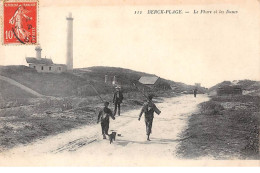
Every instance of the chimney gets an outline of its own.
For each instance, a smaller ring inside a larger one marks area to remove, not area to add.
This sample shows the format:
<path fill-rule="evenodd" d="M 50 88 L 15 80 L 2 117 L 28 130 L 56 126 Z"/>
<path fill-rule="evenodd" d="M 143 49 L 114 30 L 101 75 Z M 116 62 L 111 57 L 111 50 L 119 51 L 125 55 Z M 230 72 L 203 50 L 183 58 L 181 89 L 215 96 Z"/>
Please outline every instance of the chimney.
<path fill-rule="evenodd" d="M 112 84 L 115 85 L 117 84 L 117 81 L 116 76 L 114 76 Z"/>
<path fill-rule="evenodd" d="M 67 69 L 69 70 L 73 70 L 73 22 L 72 13 L 69 13 L 69 16 L 65 19 L 67 19 L 67 61 L 66 59 Z"/>
<path fill-rule="evenodd" d="M 108 81 L 108 75 L 105 75 L 105 83 L 109 82 Z"/>
<path fill-rule="evenodd" d="M 36 46 L 35 51 L 36 49 L 36 57 L 37 59 L 41 59 L 41 52 L 42 50 L 40 46 Z"/>

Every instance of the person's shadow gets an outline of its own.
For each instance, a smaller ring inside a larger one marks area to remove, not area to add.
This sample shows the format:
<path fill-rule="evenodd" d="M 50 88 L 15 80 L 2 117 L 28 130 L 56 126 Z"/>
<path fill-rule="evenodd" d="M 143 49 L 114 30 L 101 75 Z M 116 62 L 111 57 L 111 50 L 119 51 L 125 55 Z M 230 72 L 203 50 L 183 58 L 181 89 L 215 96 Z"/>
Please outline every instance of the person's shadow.
<path fill-rule="evenodd" d="M 126 140 L 116 139 L 116 144 L 123 146 L 125 146 L 131 143 L 132 144 L 168 144 L 176 142 L 178 142 L 181 140 L 179 139 L 165 139 L 155 138 L 151 138 L 151 141 L 140 141 Z"/>

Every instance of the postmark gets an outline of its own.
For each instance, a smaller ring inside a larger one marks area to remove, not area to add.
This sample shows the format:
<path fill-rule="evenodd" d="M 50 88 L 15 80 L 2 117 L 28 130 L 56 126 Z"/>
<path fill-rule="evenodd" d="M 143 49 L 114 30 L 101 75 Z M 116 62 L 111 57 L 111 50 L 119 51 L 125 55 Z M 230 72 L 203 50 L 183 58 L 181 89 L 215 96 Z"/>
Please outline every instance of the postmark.
<path fill-rule="evenodd" d="M 3 3 L 3 35 L 2 33 L 3 39 L 3 44 L 6 45 L 13 44 L 20 45 L 24 45 L 29 44 L 29 45 L 38 43 L 38 33 L 37 29 L 38 29 L 37 25 L 38 21 L 38 0 L 5 0 Z"/>

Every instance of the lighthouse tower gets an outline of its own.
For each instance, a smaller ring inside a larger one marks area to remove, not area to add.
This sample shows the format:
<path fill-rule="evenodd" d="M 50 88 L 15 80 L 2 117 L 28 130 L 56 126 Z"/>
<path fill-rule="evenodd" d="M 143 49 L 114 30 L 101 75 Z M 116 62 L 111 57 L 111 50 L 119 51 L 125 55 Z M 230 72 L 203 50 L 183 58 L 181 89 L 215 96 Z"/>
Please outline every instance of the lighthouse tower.
<path fill-rule="evenodd" d="M 40 46 L 38 46 L 35 48 L 36 52 L 36 57 L 37 59 L 41 59 L 41 52 L 42 50 Z"/>
<path fill-rule="evenodd" d="M 67 19 L 67 61 L 66 59 L 67 69 L 69 70 L 73 70 L 73 20 L 72 15 L 70 12 L 69 15 L 66 19 Z"/>

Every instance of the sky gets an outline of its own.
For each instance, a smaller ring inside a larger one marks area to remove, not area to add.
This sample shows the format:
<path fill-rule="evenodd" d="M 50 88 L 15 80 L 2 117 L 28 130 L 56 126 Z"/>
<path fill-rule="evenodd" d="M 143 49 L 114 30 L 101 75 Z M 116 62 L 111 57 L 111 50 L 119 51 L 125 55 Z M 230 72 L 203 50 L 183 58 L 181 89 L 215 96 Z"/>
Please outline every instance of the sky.
<path fill-rule="evenodd" d="M 42 48 L 42 57 L 52 58 L 55 63 L 66 63 L 66 34 L 67 24 L 66 17 L 70 11 L 74 17 L 73 26 L 73 44 L 74 68 L 79 68 L 95 66 L 107 66 L 120 67 L 154 74 L 167 79 L 188 84 L 200 83 L 207 88 L 225 80 L 239 80 L 243 79 L 260 80 L 260 46 L 259 42 L 260 37 L 259 33 L 260 29 L 259 19 L 260 7 L 258 2 L 249 1 L 252 3 L 223 3 L 202 5 L 200 4 L 191 4 L 156 5 L 140 5 L 136 6 L 132 5 L 79 5 L 55 5 L 47 3 L 41 3 L 39 11 L 39 42 Z M 26 65 L 25 56 L 35 56 L 35 46 L 22 46 L 0 45 L 0 65 Z M 161 15 L 156 15 L 146 14 L 147 10 L 169 10 L 173 10 L 178 9 L 191 12 L 187 14 Z M 224 10 L 222 11 L 231 10 L 238 11 L 238 14 L 193 14 L 193 10 Z M 137 10 L 142 10 L 144 14 L 138 15 L 133 13 Z"/>

